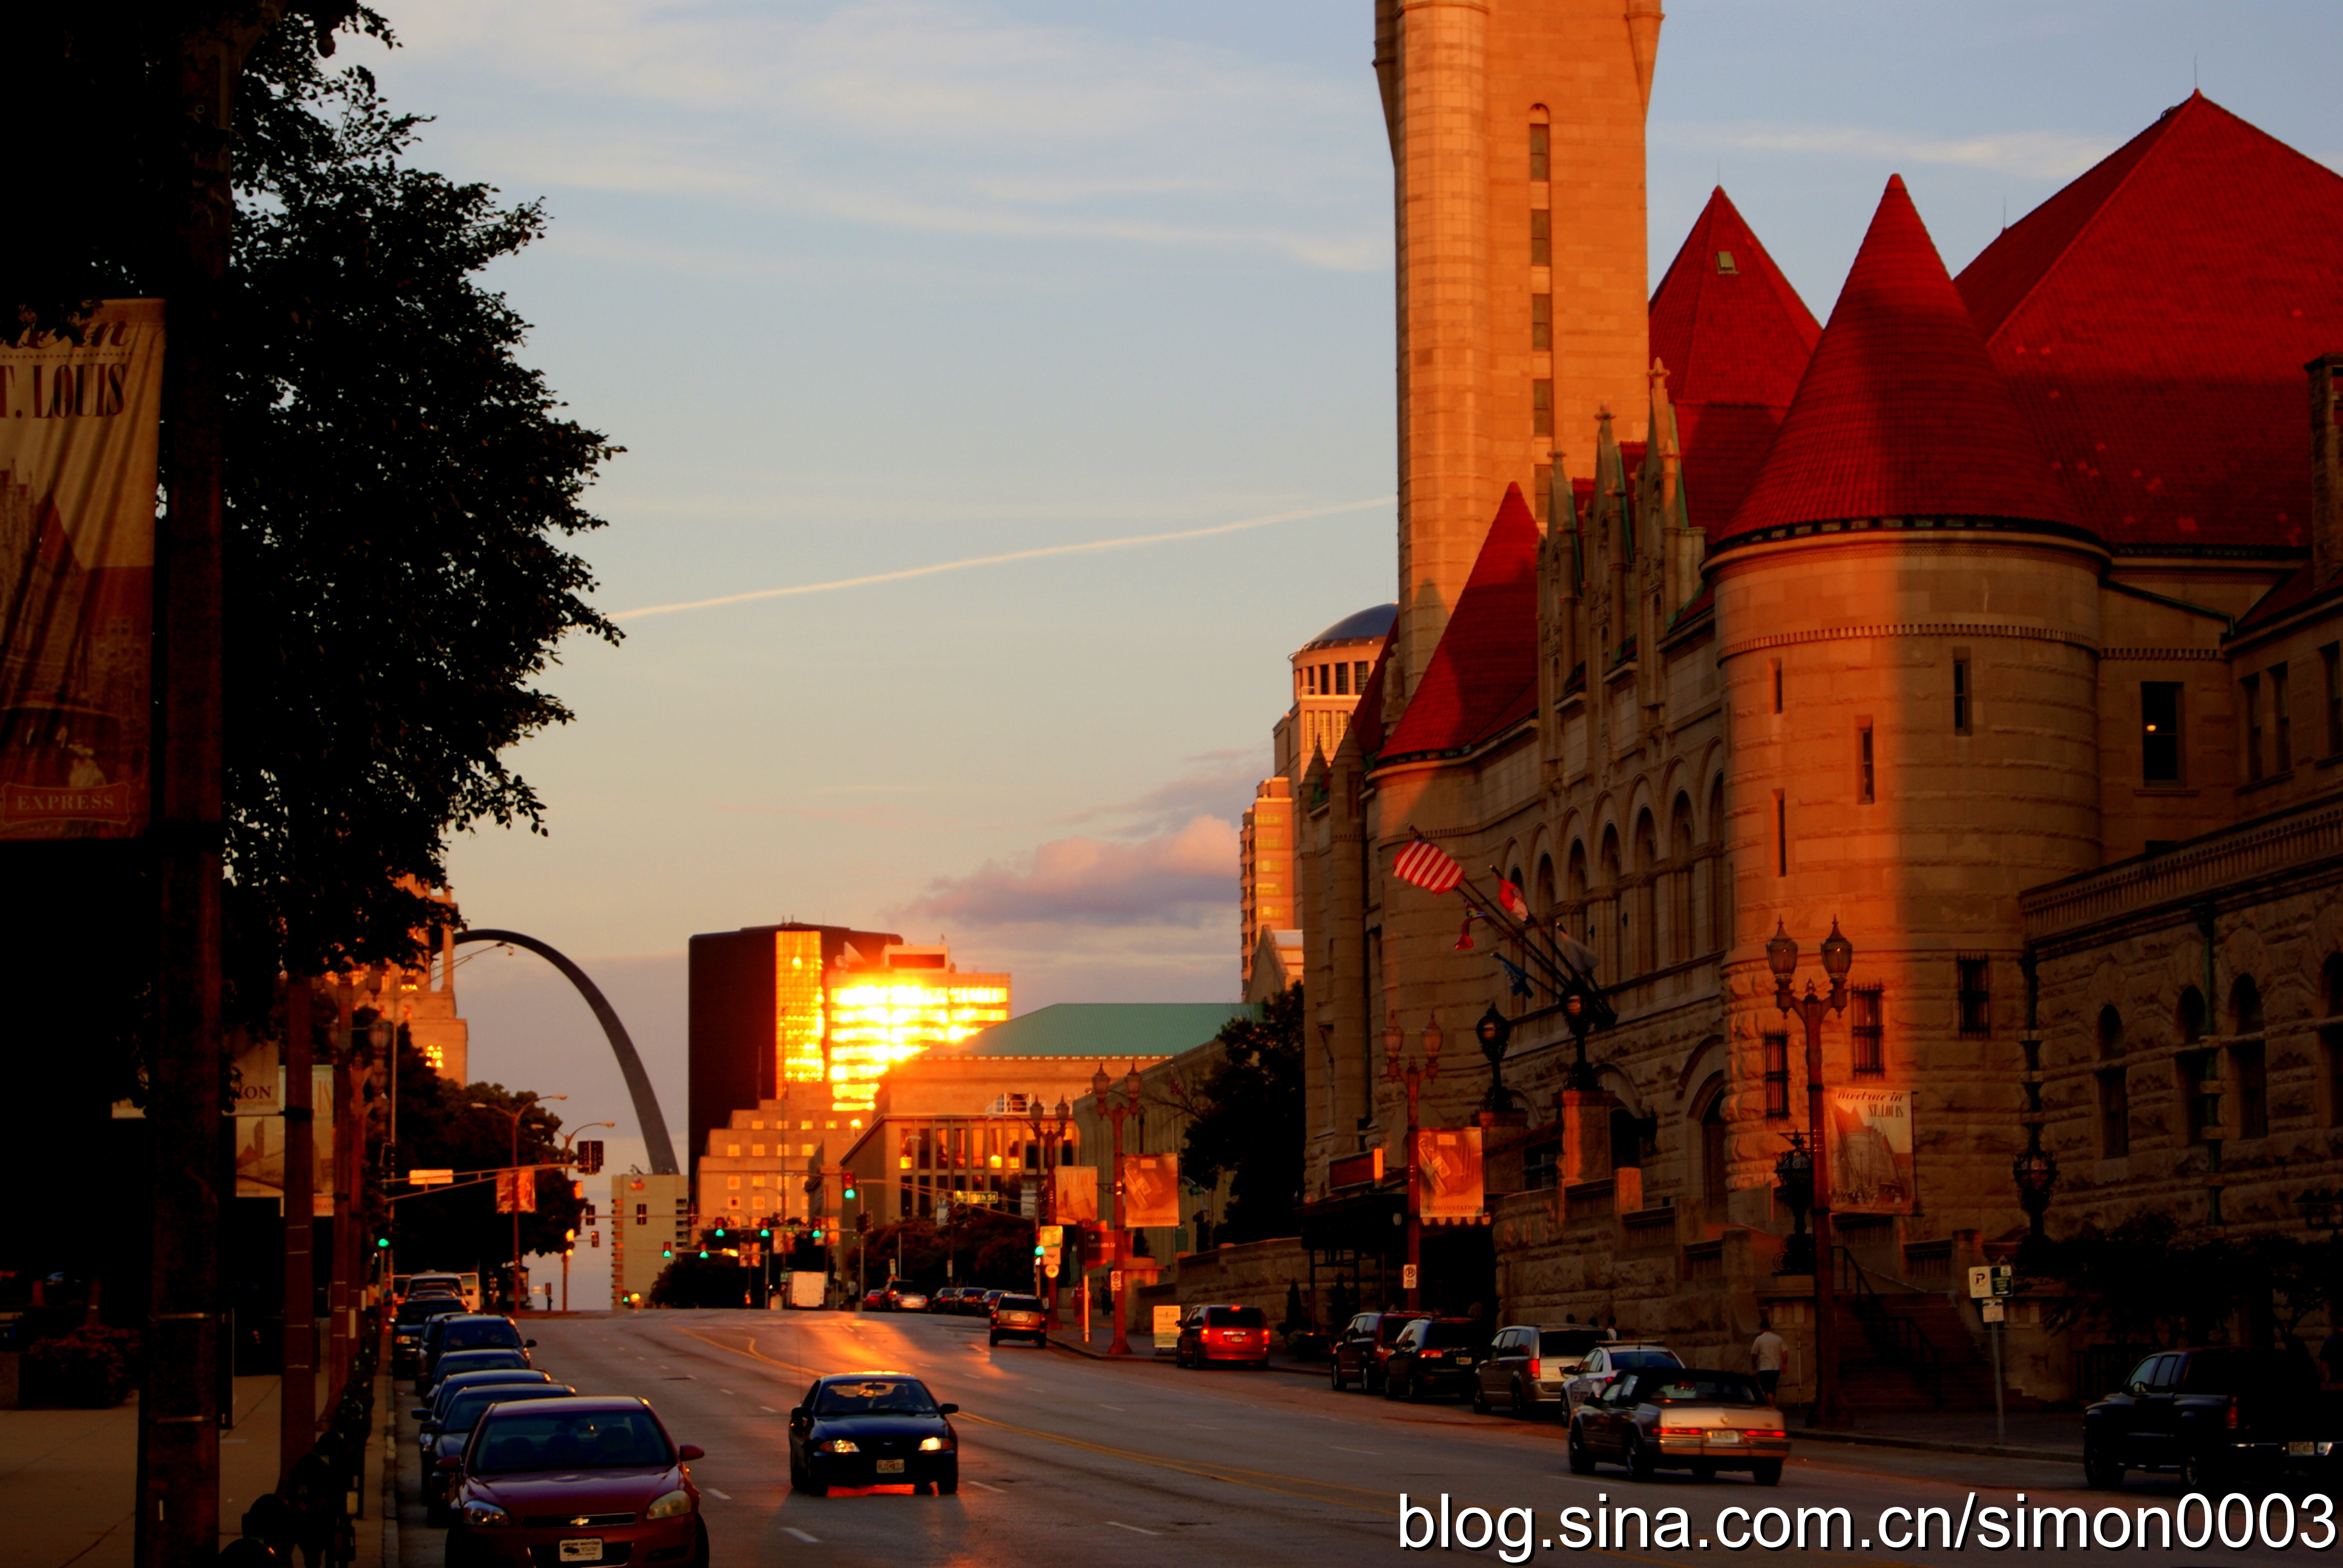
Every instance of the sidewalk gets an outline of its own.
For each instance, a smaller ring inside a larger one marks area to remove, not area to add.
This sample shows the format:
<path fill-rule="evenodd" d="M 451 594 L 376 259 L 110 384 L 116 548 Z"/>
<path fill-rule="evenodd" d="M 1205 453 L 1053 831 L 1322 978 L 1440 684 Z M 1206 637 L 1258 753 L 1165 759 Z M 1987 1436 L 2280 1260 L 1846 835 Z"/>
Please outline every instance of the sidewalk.
<path fill-rule="evenodd" d="M 134 1399 L 110 1410 L 0 1410 L 0 1516 L 13 1520 L 8 1561 L 23 1568 L 131 1568 L 133 1561 L 133 1503 L 136 1481 L 136 1404 Z M 233 1426 L 221 1435 L 221 1544 L 236 1538 L 241 1515 L 257 1496 L 275 1488 L 277 1466 L 278 1378 L 238 1377 L 234 1385 Z M 377 1506 L 381 1442 L 378 1436 L 368 1452 L 367 1516 L 358 1525 L 359 1568 L 383 1568 L 381 1515 Z M 377 1384 L 377 1403 L 387 1401 L 387 1385 Z"/>
<path fill-rule="evenodd" d="M 1855 1427 L 1845 1429 L 1817 1429 L 1793 1422 L 1794 1439 L 1937 1452 L 2081 1462 L 2081 1414 L 2077 1412 L 2012 1411 L 2006 1417 L 2006 1442 L 1996 1444 L 1993 1412 L 1937 1412 L 1861 1417 Z"/>

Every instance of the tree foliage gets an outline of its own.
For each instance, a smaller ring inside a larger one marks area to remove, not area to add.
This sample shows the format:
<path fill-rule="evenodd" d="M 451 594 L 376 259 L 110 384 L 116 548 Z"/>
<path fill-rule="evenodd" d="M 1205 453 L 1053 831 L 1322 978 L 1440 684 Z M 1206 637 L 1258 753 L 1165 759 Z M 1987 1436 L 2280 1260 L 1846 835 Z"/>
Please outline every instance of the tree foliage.
<path fill-rule="evenodd" d="M 2236 1337 L 2254 1345 L 2301 1349 L 2300 1325 L 2333 1302 L 2343 1260 L 2334 1243 L 2313 1243 L 2287 1234 L 2183 1240 L 2177 1221 L 2168 1214 L 2144 1211 L 2107 1229 L 2090 1224 L 2067 1239 L 2027 1244 L 2020 1261 L 2026 1273 L 2063 1283 L 2066 1293 L 2050 1313 L 2054 1328 L 2085 1327 L 2122 1343 L 2166 1346 L 2226 1342 Z"/>
<path fill-rule="evenodd" d="M 1182 1178 L 1202 1187 L 1212 1186 L 1223 1171 L 1232 1173 L 1231 1201 L 1216 1236 L 1220 1241 L 1239 1241 L 1292 1235 L 1298 1227 L 1306 1136 L 1302 988 L 1298 984 L 1260 1005 L 1254 1016 L 1234 1016 L 1218 1035 L 1225 1054 L 1197 1088 L 1182 1157 Z"/>

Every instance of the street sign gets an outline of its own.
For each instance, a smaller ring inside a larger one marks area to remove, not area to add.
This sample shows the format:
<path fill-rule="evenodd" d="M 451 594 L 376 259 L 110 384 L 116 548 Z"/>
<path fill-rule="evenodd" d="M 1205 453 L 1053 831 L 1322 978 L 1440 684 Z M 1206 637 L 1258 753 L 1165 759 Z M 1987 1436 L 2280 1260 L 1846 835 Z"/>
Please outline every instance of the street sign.
<path fill-rule="evenodd" d="M 1972 1300 L 1984 1300 L 1990 1297 L 2007 1297 L 2014 1292 L 2014 1269 L 2011 1265 L 1972 1266 L 1968 1271 L 1969 1294 Z"/>
<path fill-rule="evenodd" d="M 1060 1272 L 1060 1263 L 1054 1256 L 1044 1261 L 1044 1271 L 1046 1277 L 1055 1280 Z"/>
<path fill-rule="evenodd" d="M 2006 1302 L 1996 1300 L 1985 1300 L 1980 1304 L 1982 1321 L 1986 1323 L 1999 1323 L 2006 1321 Z"/>
<path fill-rule="evenodd" d="M 454 1182 L 455 1175 L 453 1168 L 446 1169 L 411 1169 L 406 1173 L 408 1185 L 415 1187 L 427 1187 L 450 1185 Z"/>
<path fill-rule="evenodd" d="M 1402 1288 L 1406 1291 L 1416 1291 L 1419 1287 L 1419 1266 L 1413 1263 L 1403 1265 L 1403 1274 Z"/>
<path fill-rule="evenodd" d="M 1037 1243 L 1041 1246 L 1053 1251 L 1062 1246 L 1065 1227 L 1061 1224 L 1045 1224 L 1037 1227 Z"/>

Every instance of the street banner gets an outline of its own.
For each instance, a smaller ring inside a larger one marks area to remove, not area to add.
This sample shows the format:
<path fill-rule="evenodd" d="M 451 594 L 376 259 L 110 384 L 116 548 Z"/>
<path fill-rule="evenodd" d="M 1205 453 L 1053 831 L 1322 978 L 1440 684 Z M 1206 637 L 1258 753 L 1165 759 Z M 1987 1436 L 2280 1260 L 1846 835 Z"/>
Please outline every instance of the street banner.
<path fill-rule="evenodd" d="M 234 1124 L 236 1196 L 274 1200 L 281 1206 L 284 1194 L 286 1141 L 281 1112 L 285 1103 L 285 1069 L 273 1061 L 266 1068 L 275 1111 L 246 1115 L 240 1105 Z M 335 1182 L 334 1068 L 328 1064 L 313 1064 L 311 1091 L 314 1168 L 312 1177 L 313 1216 L 331 1217 Z M 248 1078 L 262 1070 L 257 1052 L 236 1059 Z M 266 1049 L 273 1056 L 277 1047 L 272 1040 Z"/>
<path fill-rule="evenodd" d="M 1178 1157 L 1174 1151 L 1153 1154 L 1125 1155 L 1123 1162 L 1124 1224 L 1128 1229 L 1172 1228 L 1181 1225 Z"/>
<path fill-rule="evenodd" d="M 1915 1183 L 1910 1091 L 1898 1090 L 1835 1088 L 1826 1090 L 1827 1154 L 1832 1208 L 1835 1212 L 1888 1215 L 1913 1212 Z"/>
<path fill-rule="evenodd" d="M 1417 1132 L 1416 1157 L 1419 1182 L 1419 1214 L 1428 1221 L 1477 1221 L 1482 1216 L 1484 1200 L 1480 1128 L 1455 1130 L 1420 1129 Z"/>
<path fill-rule="evenodd" d="M 276 1117 L 282 1114 L 284 1081 L 280 1042 L 273 1039 L 243 1041 L 233 1057 L 237 1081 L 235 1116 L 239 1117 Z"/>
<path fill-rule="evenodd" d="M 1079 1165 L 1061 1165 L 1055 1168 L 1054 1218 L 1063 1223 L 1097 1223 L 1099 1220 L 1097 1167 Z"/>
<path fill-rule="evenodd" d="M 160 300 L 104 301 L 77 344 L 45 334 L 0 351 L 0 839 L 135 837 L 148 816 L 149 685 L 157 458 L 164 346 L 164 306 Z"/>
<path fill-rule="evenodd" d="M 1172 1351 L 1176 1352 L 1181 1333 L 1182 1308 L 1176 1304 L 1154 1304 L 1151 1309 L 1153 1348 L 1158 1352 Z"/>
<path fill-rule="evenodd" d="M 497 1172 L 497 1213 L 536 1212 L 536 1173 L 533 1167 L 503 1171 Z"/>

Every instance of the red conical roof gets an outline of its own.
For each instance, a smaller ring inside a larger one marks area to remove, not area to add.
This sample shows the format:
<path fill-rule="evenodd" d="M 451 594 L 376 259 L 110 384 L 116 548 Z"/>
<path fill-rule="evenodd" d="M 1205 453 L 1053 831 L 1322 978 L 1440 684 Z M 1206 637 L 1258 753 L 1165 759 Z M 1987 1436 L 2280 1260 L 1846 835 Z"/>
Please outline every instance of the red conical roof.
<path fill-rule="evenodd" d="M 1727 538 L 1781 526 L 1853 518 L 1973 517 L 2012 518 L 2072 525 L 2075 510 L 1999 375 L 1899 176 L 1893 176 L 1763 468 L 1741 508 L 1720 537 Z"/>
<path fill-rule="evenodd" d="M 1650 306 L 1651 351 L 1669 373 L 1667 389 L 1676 412 L 1689 516 L 1693 526 L 1719 530 L 1730 522 L 1755 478 L 1813 352 L 1821 328 L 1720 186 L 1713 195 L 1659 285 Z"/>
<path fill-rule="evenodd" d="M 2087 524 L 2110 545 L 2284 548 L 2307 542 L 2312 476 L 2302 428 L 2306 361 L 2343 346 L 2343 177 L 2200 95 L 2194 95 L 1999 236 L 1965 269 L 1957 283 L 1997 365 Z"/>
<path fill-rule="evenodd" d="M 1380 750 L 1383 759 L 1459 754 L 1528 716 L 1536 708 L 1535 560 L 1539 537 L 1535 521 L 1516 484 L 1510 486 L 1435 650 L 1403 713 Z"/>

